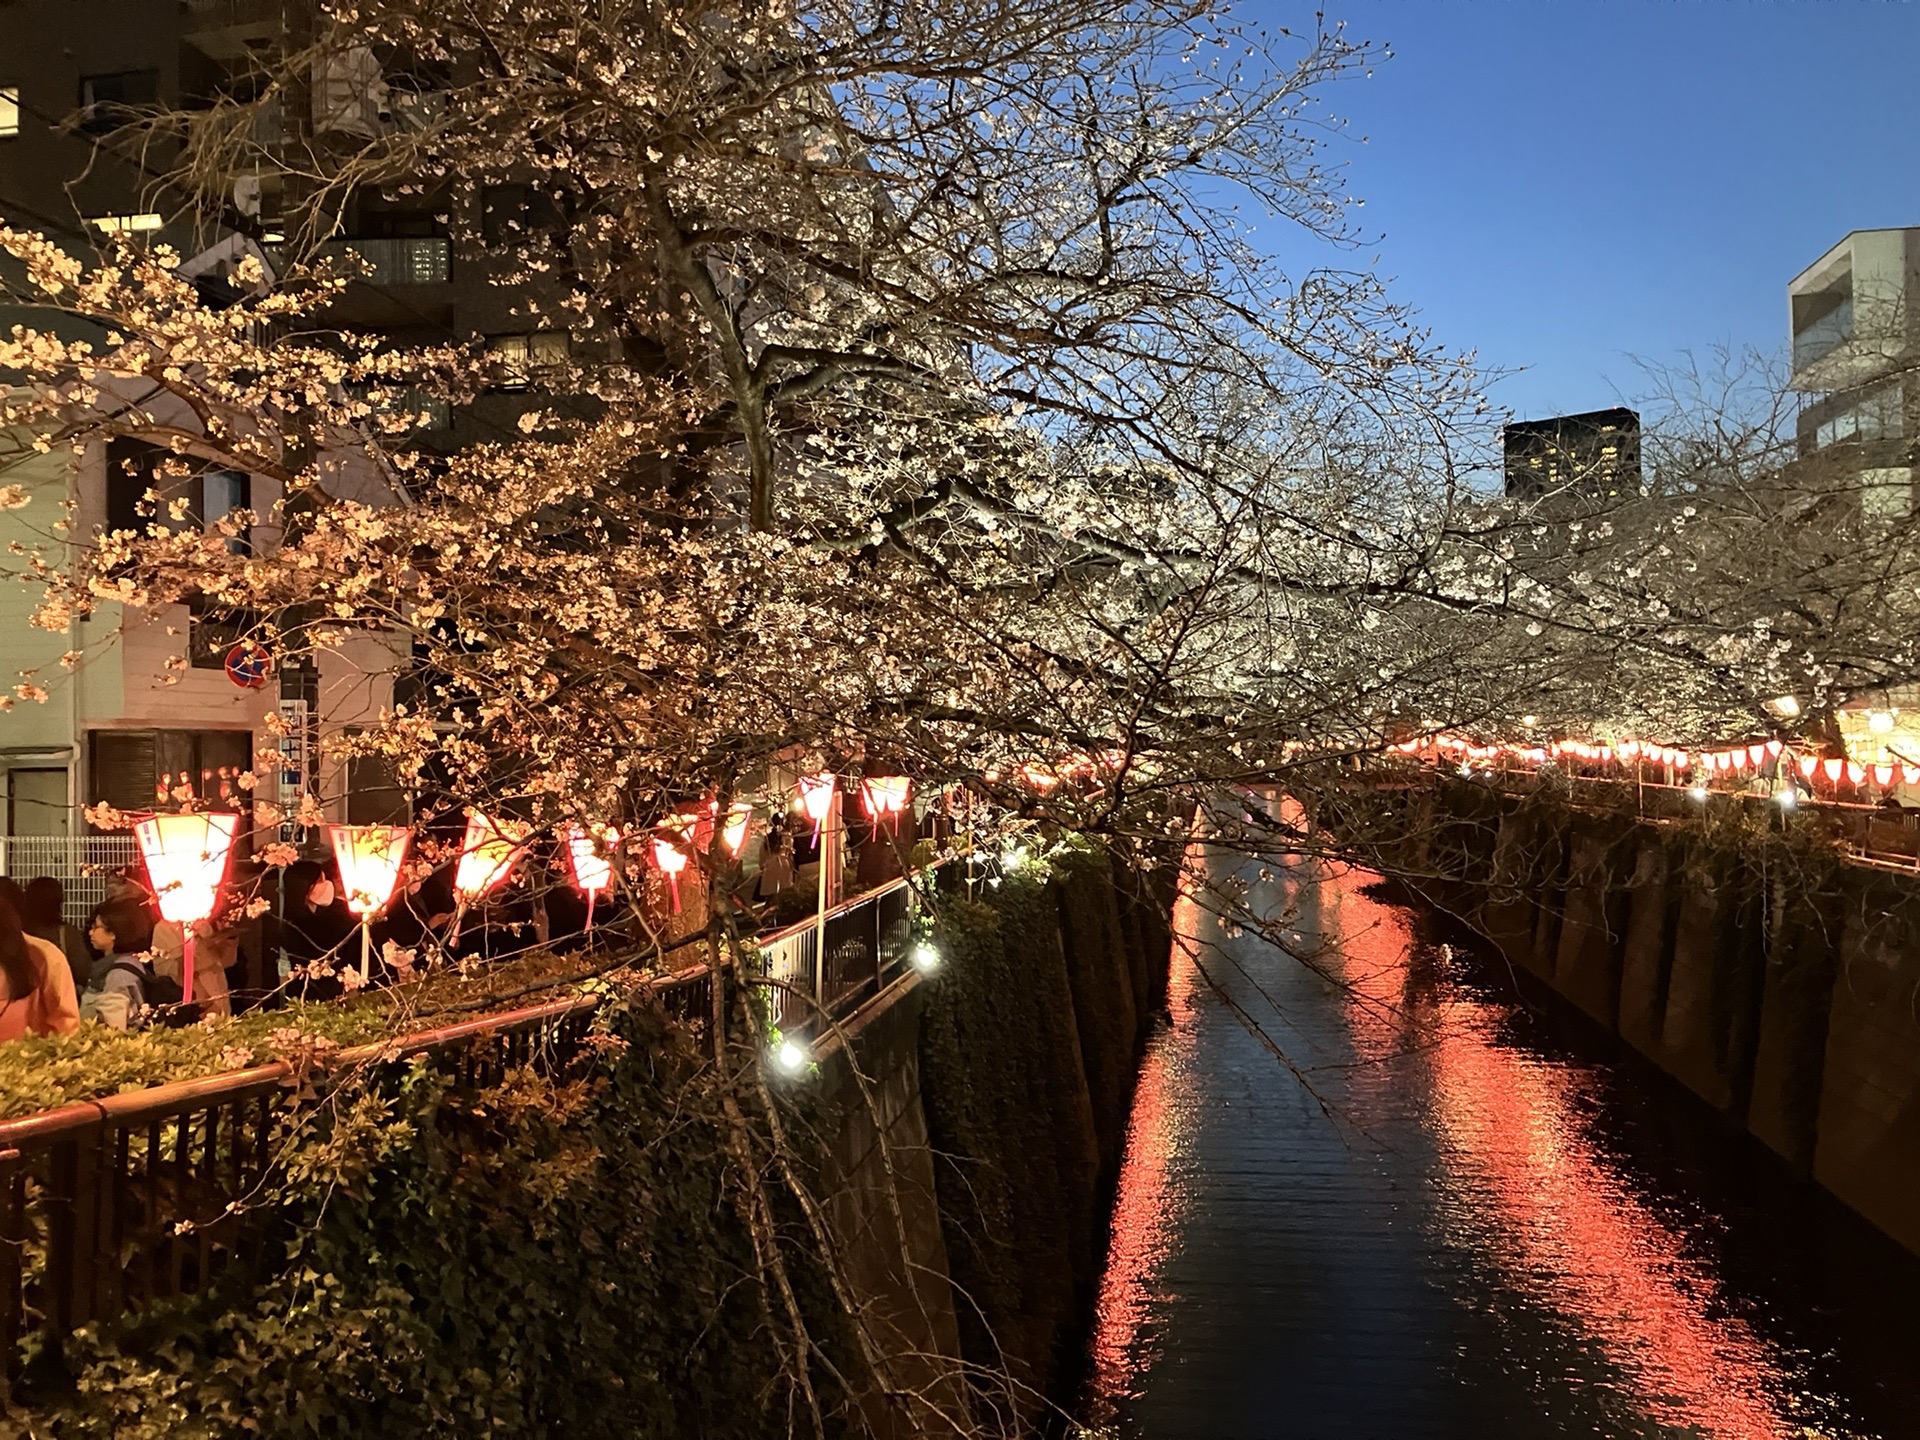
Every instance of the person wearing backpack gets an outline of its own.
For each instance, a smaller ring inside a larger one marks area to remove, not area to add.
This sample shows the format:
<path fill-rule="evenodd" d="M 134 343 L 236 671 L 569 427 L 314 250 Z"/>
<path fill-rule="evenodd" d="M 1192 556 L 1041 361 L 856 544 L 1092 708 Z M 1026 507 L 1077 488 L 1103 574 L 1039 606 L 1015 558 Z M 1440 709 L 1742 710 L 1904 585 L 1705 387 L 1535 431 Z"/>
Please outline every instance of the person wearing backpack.
<path fill-rule="evenodd" d="M 117 1029 L 137 1022 L 145 1008 L 179 1002 L 181 997 L 178 983 L 155 975 L 142 944 L 152 936 L 145 916 L 134 904 L 111 900 L 95 910 L 89 929 L 89 940 L 103 957 L 95 963 L 89 978 L 87 1002 L 95 1018 Z"/>

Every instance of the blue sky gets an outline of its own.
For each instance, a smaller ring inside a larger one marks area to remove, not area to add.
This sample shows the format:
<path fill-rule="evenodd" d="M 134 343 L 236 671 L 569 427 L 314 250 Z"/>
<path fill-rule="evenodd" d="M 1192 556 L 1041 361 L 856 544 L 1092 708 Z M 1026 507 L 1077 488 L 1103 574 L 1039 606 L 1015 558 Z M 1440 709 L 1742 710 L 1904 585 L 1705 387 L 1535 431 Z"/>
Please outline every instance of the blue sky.
<path fill-rule="evenodd" d="M 1358 215 L 1373 240 L 1355 259 L 1372 260 L 1446 344 L 1476 349 L 1485 365 L 1526 371 L 1496 384 L 1490 397 L 1523 417 L 1609 406 L 1646 389 L 1630 355 L 1665 361 L 1721 343 L 1785 346 L 1787 281 L 1850 229 L 1920 224 L 1920 3 L 1856 0 L 1779 3 L 1506 0 L 1328 0 L 1329 18 L 1346 18 L 1350 33 L 1389 43 L 1395 56 L 1371 78 L 1331 86 L 1326 99 L 1368 143 L 1344 145 L 1350 190 L 1367 201 Z M 1305 7 L 1275 0 L 1246 0 L 1248 21 L 1299 26 Z"/>

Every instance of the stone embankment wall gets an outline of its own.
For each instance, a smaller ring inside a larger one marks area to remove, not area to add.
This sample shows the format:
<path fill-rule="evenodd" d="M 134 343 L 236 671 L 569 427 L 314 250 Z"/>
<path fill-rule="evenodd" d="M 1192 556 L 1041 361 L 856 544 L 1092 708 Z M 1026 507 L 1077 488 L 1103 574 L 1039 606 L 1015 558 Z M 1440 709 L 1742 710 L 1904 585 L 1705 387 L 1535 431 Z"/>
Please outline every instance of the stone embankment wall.
<path fill-rule="evenodd" d="M 1382 868 L 1405 879 L 1486 935 L 1516 967 L 1541 981 L 1909 1249 L 1920 1253 L 1920 878 L 1851 864 L 1770 807 L 1725 805 L 1695 823 L 1640 819 L 1624 795 L 1623 813 L 1576 809 L 1545 794 L 1514 798 L 1469 782 L 1442 780 L 1436 787 L 1373 797 L 1329 821 L 1358 840 Z"/>
<path fill-rule="evenodd" d="M 970 1366 L 1010 1371 L 1017 1388 L 1014 1406 L 1027 1421 L 1073 1377 L 1079 1341 L 1102 1265 L 1106 1214 L 1119 1166 L 1139 1053 L 1164 997 L 1170 951 L 1171 873 L 1148 885 L 1112 873 L 1105 857 L 1071 852 L 1055 863 L 1050 880 L 1019 874 L 950 904 L 943 921 L 944 973 L 927 995 L 919 1032 L 918 1058 L 945 1254 L 955 1296 L 961 1353 Z"/>

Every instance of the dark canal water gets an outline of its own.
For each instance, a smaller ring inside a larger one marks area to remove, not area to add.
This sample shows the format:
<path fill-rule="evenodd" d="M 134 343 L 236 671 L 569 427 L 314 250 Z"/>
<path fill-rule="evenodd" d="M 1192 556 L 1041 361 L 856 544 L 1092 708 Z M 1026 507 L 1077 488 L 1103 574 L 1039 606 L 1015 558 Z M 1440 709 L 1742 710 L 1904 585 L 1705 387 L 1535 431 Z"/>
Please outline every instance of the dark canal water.
<path fill-rule="evenodd" d="M 1258 912 L 1283 919 L 1307 963 L 1182 901 L 1166 1028 L 1153 1041 L 1140 1078 L 1092 1345 L 1088 1417 L 1117 1436 L 1161 1440 L 1585 1436 L 1920 1437 L 1920 1264 L 1780 1169 L 1663 1078 L 1622 1059 L 1556 1011 L 1520 1003 L 1503 961 L 1422 911 L 1394 901 L 1371 875 L 1212 858 L 1212 879 L 1243 883 Z"/>

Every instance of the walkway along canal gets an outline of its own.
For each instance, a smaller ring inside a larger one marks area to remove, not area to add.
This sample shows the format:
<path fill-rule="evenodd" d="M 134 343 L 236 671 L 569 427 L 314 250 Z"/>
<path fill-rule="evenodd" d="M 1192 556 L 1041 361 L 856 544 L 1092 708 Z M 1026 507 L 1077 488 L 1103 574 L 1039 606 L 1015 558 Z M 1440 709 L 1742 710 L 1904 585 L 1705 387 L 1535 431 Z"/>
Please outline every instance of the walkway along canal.
<path fill-rule="evenodd" d="M 1820 1191 L 1550 996 L 1522 998 L 1497 951 L 1360 871 L 1258 862 L 1216 851 L 1204 857 L 1211 883 L 1244 881 L 1255 913 L 1281 920 L 1290 950 L 1223 923 L 1189 896 L 1178 907 L 1168 1022 L 1152 1041 L 1139 1078 L 1091 1345 L 1087 1417 L 1120 1436 L 1164 1440 L 1585 1436 L 1920 1436 L 1920 1263 Z"/>

